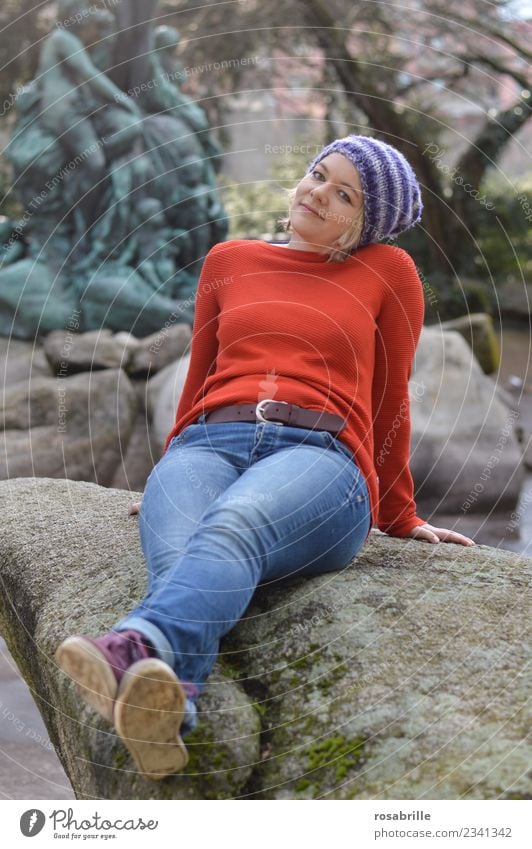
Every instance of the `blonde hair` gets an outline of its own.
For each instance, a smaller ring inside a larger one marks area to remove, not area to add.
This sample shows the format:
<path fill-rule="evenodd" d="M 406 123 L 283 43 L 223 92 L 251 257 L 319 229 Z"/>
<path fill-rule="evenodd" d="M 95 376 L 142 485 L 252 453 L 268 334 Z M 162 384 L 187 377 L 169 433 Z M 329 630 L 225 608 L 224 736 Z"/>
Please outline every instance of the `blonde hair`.
<path fill-rule="evenodd" d="M 361 239 L 364 226 L 364 212 L 362 207 L 359 215 L 355 218 L 342 236 L 337 240 L 336 247 L 330 251 L 327 261 L 343 262 L 349 257 L 353 249 L 357 247 Z M 283 228 L 285 232 L 289 232 L 292 228 L 289 216 L 278 219 L 278 222 Z M 286 196 L 289 208 L 292 204 L 296 193 L 296 187 L 286 191 Z"/>

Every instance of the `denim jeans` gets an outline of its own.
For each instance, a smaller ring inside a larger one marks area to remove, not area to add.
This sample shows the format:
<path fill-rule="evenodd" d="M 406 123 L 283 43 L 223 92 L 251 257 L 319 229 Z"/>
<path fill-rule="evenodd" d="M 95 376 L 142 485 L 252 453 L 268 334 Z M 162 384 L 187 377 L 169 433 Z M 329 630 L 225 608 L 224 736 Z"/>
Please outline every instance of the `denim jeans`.
<path fill-rule="evenodd" d="M 140 539 L 148 567 L 148 592 L 139 605 L 115 626 L 115 631 L 133 627 L 152 643 L 158 656 L 170 664 L 194 701 L 215 664 L 221 638 L 240 620 L 258 584 L 272 586 L 283 579 L 314 575 L 343 569 L 362 547 L 370 527 L 370 509 L 367 485 L 348 447 L 327 432 L 259 422 L 206 423 L 205 414 L 174 437 L 147 480 L 139 516 Z M 188 728 L 195 727 L 194 717 L 188 717 Z"/>

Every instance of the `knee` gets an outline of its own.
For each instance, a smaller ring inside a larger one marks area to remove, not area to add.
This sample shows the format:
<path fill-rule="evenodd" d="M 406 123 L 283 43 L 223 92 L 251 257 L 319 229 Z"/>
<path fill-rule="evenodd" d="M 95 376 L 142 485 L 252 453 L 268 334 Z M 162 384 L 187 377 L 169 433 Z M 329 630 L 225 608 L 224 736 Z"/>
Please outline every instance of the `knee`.
<path fill-rule="evenodd" d="M 83 165 L 83 167 L 86 173 L 87 180 L 93 183 L 97 183 L 105 173 L 106 169 L 106 159 L 102 149 L 96 149 L 86 159 Z"/>

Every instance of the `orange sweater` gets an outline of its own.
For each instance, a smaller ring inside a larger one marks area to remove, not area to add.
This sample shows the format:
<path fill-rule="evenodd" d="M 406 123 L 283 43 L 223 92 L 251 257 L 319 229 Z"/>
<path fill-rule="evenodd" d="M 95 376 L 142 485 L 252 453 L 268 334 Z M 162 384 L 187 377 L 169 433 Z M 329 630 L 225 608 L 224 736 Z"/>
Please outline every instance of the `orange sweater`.
<path fill-rule="evenodd" d="M 166 443 L 205 412 L 226 405 L 258 401 L 264 398 L 290 402 L 310 409 L 337 413 L 348 421 L 338 438 L 350 449 L 368 484 L 373 525 L 393 536 L 403 537 L 426 520 L 417 517 L 409 466 L 410 432 L 408 382 L 425 311 L 422 286 L 411 256 L 396 246 L 373 244 L 359 250 L 343 263 L 326 263 L 326 256 L 270 244 L 259 240 L 234 240 L 215 244 L 206 257 L 198 284 L 190 365 L 173 427 Z"/>

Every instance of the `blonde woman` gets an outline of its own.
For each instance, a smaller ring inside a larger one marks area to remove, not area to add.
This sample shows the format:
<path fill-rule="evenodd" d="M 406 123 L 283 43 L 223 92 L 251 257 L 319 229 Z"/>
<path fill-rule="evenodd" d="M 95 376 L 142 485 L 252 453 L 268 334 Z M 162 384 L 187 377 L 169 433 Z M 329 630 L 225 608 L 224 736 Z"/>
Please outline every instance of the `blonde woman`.
<path fill-rule="evenodd" d="M 115 727 L 143 775 L 157 779 L 185 768 L 188 754 L 182 738 L 196 723 L 195 702 L 215 662 L 221 638 L 243 617 L 257 585 L 345 569 L 361 549 L 374 525 L 393 536 L 472 545 L 473 540 L 451 530 L 435 527 L 416 515 L 409 461 L 410 431 L 408 381 L 423 319 L 423 290 L 413 260 L 403 249 L 379 242 L 396 236 L 419 221 L 422 207 L 419 185 L 407 160 L 394 147 L 366 136 L 347 136 L 322 149 L 291 196 L 286 246 L 255 240 L 237 240 L 216 244 L 206 256 L 198 288 L 190 367 L 165 452 L 148 479 L 139 515 L 141 541 L 148 565 L 149 585 L 146 598 L 108 633 L 96 638 L 73 636 L 63 642 L 56 653 L 60 665 L 79 686 L 83 697 Z"/>

